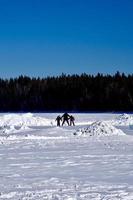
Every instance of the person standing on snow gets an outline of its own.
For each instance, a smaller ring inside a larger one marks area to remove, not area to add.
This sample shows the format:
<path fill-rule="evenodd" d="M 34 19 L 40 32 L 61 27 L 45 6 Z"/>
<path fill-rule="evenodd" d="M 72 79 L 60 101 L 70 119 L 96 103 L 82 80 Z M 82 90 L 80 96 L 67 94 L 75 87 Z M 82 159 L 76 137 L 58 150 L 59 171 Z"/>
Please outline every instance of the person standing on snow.
<path fill-rule="evenodd" d="M 75 126 L 75 122 L 74 124 L 75 119 L 74 116 L 70 115 L 70 119 L 69 117 L 70 121 L 70 126 L 73 126 L 71 125 Z"/>
<path fill-rule="evenodd" d="M 60 115 L 58 116 L 57 116 L 56 120 L 57 122 L 57 126 L 60 126 L 60 121 L 61 123 L 62 119 Z"/>
<path fill-rule="evenodd" d="M 65 122 L 69 125 L 67 126 L 71 125 L 69 123 L 70 115 L 68 113 L 64 113 L 62 117 L 63 123 L 62 121 L 62 126 L 63 126 Z"/>

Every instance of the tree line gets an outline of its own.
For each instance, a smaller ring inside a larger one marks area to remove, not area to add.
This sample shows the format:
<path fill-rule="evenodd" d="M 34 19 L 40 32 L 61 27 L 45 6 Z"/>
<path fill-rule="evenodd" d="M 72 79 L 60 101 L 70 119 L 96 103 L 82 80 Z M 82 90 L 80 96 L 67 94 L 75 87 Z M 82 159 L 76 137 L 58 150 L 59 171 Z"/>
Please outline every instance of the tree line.
<path fill-rule="evenodd" d="M 35 112 L 46 111 L 44 112 L 63 111 L 71 111 L 75 112 L 94 111 L 133 111 L 133 74 L 127 75 L 118 72 L 113 75 L 104 75 L 99 73 L 96 75 L 83 74 L 79 75 L 67 75 L 63 74 L 60 76 L 55 77 L 37 78 L 32 78 L 25 76 L 20 76 L 17 78 L 4 79 L 0 79 L 0 111 L 3 112 L 11 111 L 16 112 L 20 111 L 25 112 L 30 111 Z"/>

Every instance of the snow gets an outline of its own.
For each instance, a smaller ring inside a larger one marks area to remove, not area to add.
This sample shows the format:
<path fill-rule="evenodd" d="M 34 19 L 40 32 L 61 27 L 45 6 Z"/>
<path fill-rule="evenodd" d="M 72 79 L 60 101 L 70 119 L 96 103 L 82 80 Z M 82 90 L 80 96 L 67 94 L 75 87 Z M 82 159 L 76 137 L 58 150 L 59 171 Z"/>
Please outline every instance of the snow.
<path fill-rule="evenodd" d="M 120 118 L 120 114 L 104 114 L 100 113 L 90 114 L 73 114 L 76 120 L 76 126 L 70 127 L 66 126 L 62 127 L 56 127 L 54 122 L 58 113 L 34 114 L 0 114 L 0 126 L 1 124 L 0 136 L 0 199 L 5 200 L 7 199 L 12 200 L 92 200 L 133 200 L 133 194 L 133 130 L 127 125 L 117 127 L 110 122 L 116 121 Z M 78 130 L 82 130 L 79 135 L 75 135 L 72 133 L 78 133 Z M 94 137 L 89 137 L 91 133 Z"/>
<path fill-rule="evenodd" d="M 115 120 L 112 120 L 112 124 L 118 126 L 128 126 L 133 124 L 133 117 L 130 115 L 125 113 L 123 114 L 122 114 L 118 116 L 117 116 Z"/>
<path fill-rule="evenodd" d="M 22 127 L 27 126 L 48 126 L 52 125 L 53 121 L 49 119 L 43 118 L 45 117 L 35 116 L 34 114 L 30 113 L 25 113 L 27 114 L 5 114 L 2 116 L 0 116 L 0 125 L 1 127 L 6 126 L 18 126 Z"/>
<path fill-rule="evenodd" d="M 74 135 L 78 135 L 93 136 L 107 136 L 111 135 L 109 136 L 114 135 L 124 135 L 124 132 L 121 130 L 117 128 L 116 128 L 108 123 L 103 121 L 97 121 L 93 123 L 92 124 L 85 128 L 78 129 L 74 134 Z"/>

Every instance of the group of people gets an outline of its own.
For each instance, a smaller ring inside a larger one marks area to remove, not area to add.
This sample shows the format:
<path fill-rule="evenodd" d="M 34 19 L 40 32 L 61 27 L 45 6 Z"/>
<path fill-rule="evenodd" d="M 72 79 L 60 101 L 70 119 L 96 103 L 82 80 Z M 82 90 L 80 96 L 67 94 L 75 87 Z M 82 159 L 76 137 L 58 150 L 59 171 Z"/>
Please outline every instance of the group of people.
<path fill-rule="evenodd" d="M 63 126 L 66 122 L 68 126 L 75 126 L 75 121 L 74 123 L 75 119 L 74 116 L 67 114 L 69 113 L 64 113 L 62 116 L 58 115 L 56 119 L 57 123 L 57 126 L 61 126 L 62 125 Z"/>

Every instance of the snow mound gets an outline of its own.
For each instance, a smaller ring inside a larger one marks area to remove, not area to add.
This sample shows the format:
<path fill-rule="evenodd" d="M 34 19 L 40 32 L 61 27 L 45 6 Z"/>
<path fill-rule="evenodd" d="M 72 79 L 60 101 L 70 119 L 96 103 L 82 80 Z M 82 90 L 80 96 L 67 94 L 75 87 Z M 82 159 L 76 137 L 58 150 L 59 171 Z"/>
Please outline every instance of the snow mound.
<path fill-rule="evenodd" d="M 131 116 L 125 113 L 122 114 L 117 117 L 119 120 L 127 119 L 130 119 L 131 117 Z"/>
<path fill-rule="evenodd" d="M 112 124 L 118 126 L 128 126 L 132 124 L 133 124 L 133 117 L 130 115 L 124 113 L 124 114 L 119 115 L 116 119 L 112 121 Z"/>
<path fill-rule="evenodd" d="M 0 135 L 4 134 L 8 134 L 13 133 L 17 131 L 15 127 L 13 126 L 4 126 L 0 128 Z"/>
<path fill-rule="evenodd" d="M 43 117 L 35 116 L 31 113 L 27 113 L 25 114 L 5 114 L 5 115 L 0 117 L 0 127 L 11 126 L 15 126 L 22 127 L 22 130 L 24 127 L 37 126 L 50 126 L 52 125 L 52 121 Z"/>
<path fill-rule="evenodd" d="M 22 127 L 17 127 L 13 125 L 11 126 L 6 126 L 0 127 L 0 135 L 6 135 L 4 134 L 8 135 L 12 133 L 16 133 L 25 130 L 23 131 L 32 130 L 30 128 L 24 125 L 20 126 Z"/>
<path fill-rule="evenodd" d="M 120 135 L 125 135 L 123 131 L 119 129 L 118 129 L 106 122 L 102 121 L 97 121 L 93 123 L 92 124 L 85 128 L 79 129 L 74 133 L 74 135 L 78 135 L 81 136 L 79 135 L 90 136 L 105 136 Z"/>

